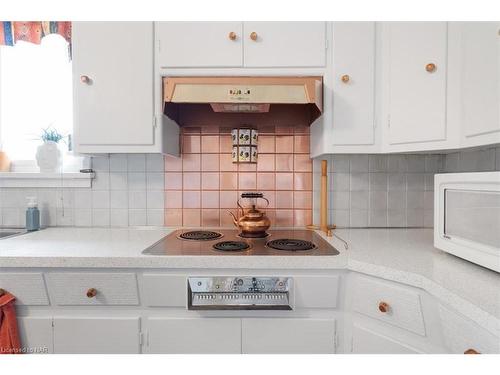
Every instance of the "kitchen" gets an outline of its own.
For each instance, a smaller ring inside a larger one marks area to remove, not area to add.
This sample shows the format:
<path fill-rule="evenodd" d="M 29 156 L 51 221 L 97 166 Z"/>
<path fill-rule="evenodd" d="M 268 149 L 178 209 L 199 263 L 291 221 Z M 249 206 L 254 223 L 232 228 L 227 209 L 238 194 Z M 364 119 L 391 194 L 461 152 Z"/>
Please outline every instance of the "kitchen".
<path fill-rule="evenodd" d="M 78 159 L 77 169 L 48 172 L 20 171 L 13 160 L 10 172 L 0 172 L 0 222 L 4 238 L 0 240 L 0 291 L 14 297 L 21 348 L 27 352 L 67 353 L 262 354 L 427 354 L 500 353 L 500 240 L 496 228 L 500 228 L 500 23 L 496 22 L 71 22 L 71 53 L 74 117 L 71 155 Z M 25 232 L 26 198 L 34 197 L 42 229 Z"/>

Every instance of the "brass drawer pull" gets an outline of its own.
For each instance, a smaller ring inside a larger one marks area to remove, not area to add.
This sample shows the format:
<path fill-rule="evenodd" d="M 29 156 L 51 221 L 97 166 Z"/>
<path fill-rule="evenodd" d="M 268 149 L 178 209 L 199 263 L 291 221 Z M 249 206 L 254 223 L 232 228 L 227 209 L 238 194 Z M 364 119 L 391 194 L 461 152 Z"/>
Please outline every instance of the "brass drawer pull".
<path fill-rule="evenodd" d="M 92 298 L 96 296 L 97 294 L 97 289 L 93 288 L 91 288 L 87 290 L 86 295 L 88 298 Z"/>
<path fill-rule="evenodd" d="M 252 32 L 250 35 L 250 39 L 254 41 L 256 41 L 258 37 L 257 33 L 256 32 Z"/>
<path fill-rule="evenodd" d="M 235 32 L 231 31 L 228 36 L 230 40 L 234 41 L 235 39 L 236 41 L 237 35 Z"/>
<path fill-rule="evenodd" d="M 385 313 L 387 313 L 389 311 L 390 307 L 388 303 L 384 302 L 380 302 L 378 307 L 380 312 Z"/>
<path fill-rule="evenodd" d="M 350 76 L 346 74 L 341 76 L 341 81 L 344 83 L 348 83 L 350 80 Z"/>
<path fill-rule="evenodd" d="M 464 354 L 480 354 L 480 352 L 479 352 L 474 349 L 470 348 L 471 349 L 466 349 L 468 350 L 464 351 Z"/>
<path fill-rule="evenodd" d="M 436 66 L 434 63 L 430 63 L 428 64 L 427 64 L 425 68 L 427 72 L 431 73 L 435 72 L 437 67 Z"/>

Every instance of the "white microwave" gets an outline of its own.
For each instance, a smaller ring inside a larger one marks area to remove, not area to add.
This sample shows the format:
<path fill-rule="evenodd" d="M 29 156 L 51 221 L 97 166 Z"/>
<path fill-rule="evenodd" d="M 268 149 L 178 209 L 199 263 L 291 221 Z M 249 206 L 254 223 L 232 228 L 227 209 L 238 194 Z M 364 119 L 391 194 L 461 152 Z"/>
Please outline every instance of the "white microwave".
<path fill-rule="evenodd" d="M 459 173 L 435 174 L 434 207 L 434 246 L 437 248 L 500 273 L 500 172 L 480 172 L 476 173 Z"/>

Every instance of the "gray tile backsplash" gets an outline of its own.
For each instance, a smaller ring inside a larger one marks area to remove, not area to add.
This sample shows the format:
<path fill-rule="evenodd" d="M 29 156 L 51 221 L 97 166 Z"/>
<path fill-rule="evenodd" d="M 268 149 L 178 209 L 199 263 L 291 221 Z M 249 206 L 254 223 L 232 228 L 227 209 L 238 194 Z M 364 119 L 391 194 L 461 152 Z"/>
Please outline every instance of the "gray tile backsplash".
<path fill-rule="evenodd" d="M 444 170 L 446 172 L 475 172 L 500 171 L 500 145 L 490 146 L 478 149 L 464 150 L 445 155 Z"/>
<path fill-rule="evenodd" d="M 329 161 L 330 221 L 341 227 L 433 227 L 433 186 L 435 173 L 452 172 L 474 172 L 500 170 L 500 145 L 496 145 L 446 154 L 412 155 L 397 154 L 383 155 L 330 155 L 314 160 L 314 222 L 319 221 L 319 167 L 321 158 Z M 163 156 L 159 154 L 114 154 L 92 157 L 92 167 L 97 172 L 91 188 L 67 188 L 63 189 L 41 188 L 0 188 L 0 226 L 24 226 L 24 216 L 27 196 L 37 196 L 41 210 L 41 218 L 43 226 L 96 226 L 113 227 L 149 225 L 161 227 L 164 223 L 164 165 Z"/>
<path fill-rule="evenodd" d="M 92 181 L 92 188 L 66 188 L 62 189 L 42 188 L 0 188 L 0 226 L 24 226 L 24 219 L 27 196 L 34 196 L 38 197 L 42 226 L 94 226 L 111 227 L 138 226 L 164 226 L 164 163 L 162 154 L 113 154 L 92 157 L 92 167 L 96 173 L 96 178 Z"/>
<path fill-rule="evenodd" d="M 467 150 L 446 154 L 407 154 L 371 155 L 328 155 L 314 160 L 314 207 L 319 207 L 320 160 L 327 159 L 329 164 L 329 182 L 330 196 L 329 207 L 330 221 L 340 227 L 433 227 L 434 174 L 452 172 L 474 172 L 500 170 L 500 146 L 496 145 L 472 150 Z M 319 221 L 318 211 L 314 210 L 314 223 Z"/>

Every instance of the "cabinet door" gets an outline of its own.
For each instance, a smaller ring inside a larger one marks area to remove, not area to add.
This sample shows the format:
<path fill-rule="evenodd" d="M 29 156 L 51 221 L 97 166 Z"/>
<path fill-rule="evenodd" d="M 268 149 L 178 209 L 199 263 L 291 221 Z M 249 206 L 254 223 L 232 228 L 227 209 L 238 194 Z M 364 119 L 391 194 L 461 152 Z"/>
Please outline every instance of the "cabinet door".
<path fill-rule="evenodd" d="M 147 318 L 148 336 L 148 353 L 179 354 L 237 354 L 241 353 L 241 320 L 234 318 Z"/>
<path fill-rule="evenodd" d="M 441 319 L 442 329 L 444 339 L 447 350 L 452 354 L 461 354 L 471 349 L 484 354 L 500 354 L 500 337 L 489 332 L 467 318 L 440 304 L 439 309 L 439 315 Z"/>
<path fill-rule="evenodd" d="M 352 353 L 357 354 L 411 354 L 422 353 L 414 348 L 389 337 L 380 334 L 360 326 L 354 325 L 353 329 L 352 344 Z"/>
<path fill-rule="evenodd" d="M 156 27 L 156 35 L 159 45 L 158 63 L 160 68 L 201 67 L 241 67 L 243 62 L 243 47 L 242 22 L 157 22 Z"/>
<path fill-rule="evenodd" d="M 375 22 L 334 22 L 333 27 L 333 63 L 332 67 L 333 75 L 333 145 L 370 145 L 374 143 L 374 104 L 375 50 Z"/>
<path fill-rule="evenodd" d="M 244 63 L 245 67 L 323 67 L 326 63 L 326 22 L 244 22 L 243 32 L 244 44 Z M 251 33 L 256 33 L 255 41 L 251 37 Z"/>
<path fill-rule="evenodd" d="M 475 146 L 500 142 L 500 22 L 465 22 L 461 25 L 462 59 L 462 90 L 463 131 L 465 146 Z"/>
<path fill-rule="evenodd" d="M 140 352 L 140 343 L 139 339 L 140 321 L 138 317 L 122 318 L 101 317 L 87 318 L 70 318 L 56 317 L 54 320 L 54 349 L 55 353 L 90 354 L 132 354 Z"/>
<path fill-rule="evenodd" d="M 21 345 L 25 353 L 36 354 L 53 353 L 53 336 L 52 317 L 18 317 L 17 321 L 20 337 Z"/>
<path fill-rule="evenodd" d="M 446 140 L 446 86 L 447 64 L 447 24 L 443 22 L 407 22 L 386 24 L 387 32 L 383 42 L 387 44 L 389 54 L 385 56 L 388 72 L 388 143 L 391 145 L 433 142 Z"/>
<path fill-rule="evenodd" d="M 315 354 L 335 353 L 336 348 L 335 325 L 335 319 L 307 319 L 309 318 L 295 319 L 264 318 L 260 319 L 242 319 L 242 347 L 243 353 L 282 354 L 292 354 L 296 353 Z"/>
<path fill-rule="evenodd" d="M 152 145 L 154 141 L 154 133 L 153 36 L 153 22 L 74 22 L 73 27 L 73 70 L 75 133 L 75 148 L 77 152 L 113 152 L 113 146 L 139 146 Z M 88 77 L 88 81 L 82 82 L 83 77 Z M 128 152 L 126 148 L 120 152 Z"/>

